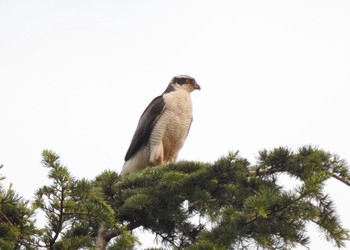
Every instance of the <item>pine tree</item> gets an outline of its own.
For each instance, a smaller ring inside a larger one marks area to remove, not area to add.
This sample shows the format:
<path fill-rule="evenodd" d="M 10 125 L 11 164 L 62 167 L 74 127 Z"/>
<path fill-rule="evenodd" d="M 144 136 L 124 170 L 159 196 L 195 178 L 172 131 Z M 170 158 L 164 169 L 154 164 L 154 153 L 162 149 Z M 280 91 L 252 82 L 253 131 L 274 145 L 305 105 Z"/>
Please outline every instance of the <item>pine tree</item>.
<path fill-rule="evenodd" d="M 133 249 L 139 243 L 131 231 L 140 227 L 151 231 L 167 246 L 177 249 L 246 249 L 252 246 L 268 249 L 291 249 L 298 245 L 307 246 L 310 240 L 306 228 L 307 224 L 314 223 L 326 235 L 326 239 L 338 247 L 343 247 L 350 238 L 349 231 L 343 227 L 337 215 L 332 201 L 325 191 L 325 182 L 332 177 L 350 187 L 350 175 L 346 162 L 335 155 L 314 147 L 307 146 L 295 151 L 283 147 L 259 152 L 257 163 L 251 164 L 237 153 L 230 153 L 213 163 L 184 161 L 163 166 L 149 168 L 121 178 L 115 171 L 105 171 L 93 180 L 79 180 L 71 176 L 67 167 L 63 166 L 58 155 L 48 150 L 43 151 L 43 165 L 49 169 L 50 185 L 39 188 L 36 194 L 35 208 L 45 213 L 47 222 L 44 228 L 33 230 L 35 234 L 19 239 L 15 237 L 8 237 L 6 242 L 0 242 L 1 249 L 10 249 L 5 246 L 27 246 L 27 249 L 77 249 L 81 248 L 96 249 Z M 7 217 L 1 217 L 0 233 L 10 235 L 10 228 L 3 218 L 12 219 L 13 214 L 7 212 Z M 280 180 L 287 177 L 295 184 L 287 189 Z M 20 202 L 14 205 L 26 208 L 28 203 Z M 29 219 L 33 210 L 25 210 Z M 1 215 L 5 213 L 1 202 Z"/>

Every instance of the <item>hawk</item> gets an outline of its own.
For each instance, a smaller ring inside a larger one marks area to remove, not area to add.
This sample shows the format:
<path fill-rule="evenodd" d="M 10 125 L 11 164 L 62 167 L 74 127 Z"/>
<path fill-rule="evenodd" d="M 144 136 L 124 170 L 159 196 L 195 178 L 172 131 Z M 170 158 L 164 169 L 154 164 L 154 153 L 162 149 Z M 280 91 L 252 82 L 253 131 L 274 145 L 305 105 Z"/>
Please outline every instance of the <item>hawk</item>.
<path fill-rule="evenodd" d="M 192 121 L 192 103 L 190 93 L 196 89 L 200 90 L 200 86 L 193 77 L 185 75 L 174 76 L 163 93 L 163 94 L 155 98 L 147 107 L 139 119 L 138 125 L 125 156 L 125 161 L 120 175 L 124 175 L 138 171 L 148 166 L 155 166 L 170 162 L 175 162 L 188 134 Z"/>

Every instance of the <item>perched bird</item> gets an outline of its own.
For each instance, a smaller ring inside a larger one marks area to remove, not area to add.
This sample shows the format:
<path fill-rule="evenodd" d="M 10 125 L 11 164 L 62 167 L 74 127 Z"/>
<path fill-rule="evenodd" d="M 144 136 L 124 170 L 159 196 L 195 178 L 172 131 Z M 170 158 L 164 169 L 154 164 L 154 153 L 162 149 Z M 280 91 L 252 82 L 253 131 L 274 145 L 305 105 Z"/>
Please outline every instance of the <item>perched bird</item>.
<path fill-rule="evenodd" d="M 180 75 L 174 77 L 170 82 L 163 94 L 155 98 L 148 106 L 140 117 L 137 128 L 132 139 L 128 150 L 125 156 L 125 162 L 121 172 L 121 176 L 138 171 L 148 166 L 155 166 L 170 162 L 175 162 L 188 134 L 192 121 L 192 103 L 190 95 L 192 91 L 200 88 L 194 78 L 184 75 Z"/>

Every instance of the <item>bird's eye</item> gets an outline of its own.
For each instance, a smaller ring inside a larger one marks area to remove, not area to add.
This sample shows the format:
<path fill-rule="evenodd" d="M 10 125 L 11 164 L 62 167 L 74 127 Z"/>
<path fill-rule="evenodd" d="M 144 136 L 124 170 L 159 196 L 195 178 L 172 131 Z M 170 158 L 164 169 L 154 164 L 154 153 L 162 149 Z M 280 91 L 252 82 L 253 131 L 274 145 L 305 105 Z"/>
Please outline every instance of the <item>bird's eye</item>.
<path fill-rule="evenodd" d="M 191 79 L 186 79 L 186 83 L 189 84 L 191 84 Z"/>

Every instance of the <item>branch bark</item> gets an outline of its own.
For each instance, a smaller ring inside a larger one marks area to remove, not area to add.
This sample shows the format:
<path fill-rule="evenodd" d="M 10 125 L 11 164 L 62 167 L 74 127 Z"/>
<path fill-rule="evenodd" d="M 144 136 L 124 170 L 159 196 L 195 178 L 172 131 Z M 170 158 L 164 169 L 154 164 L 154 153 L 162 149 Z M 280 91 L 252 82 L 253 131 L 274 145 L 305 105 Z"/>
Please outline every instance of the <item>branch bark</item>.
<path fill-rule="evenodd" d="M 334 174 L 332 174 L 332 177 L 340 181 L 349 186 L 350 186 L 350 182 L 349 178 L 341 176 Z"/>
<path fill-rule="evenodd" d="M 95 250 L 105 250 L 107 246 L 107 245 L 111 239 L 121 234 L 121 231 L 115 229 L 111 230 L 108 230 L 104 225 L 100 225 L 97 235 L 96 239 Z"/>
<path fill-rule="evenodd" d="M 108 242 L 107 242 L 105 238 L 106 230 L 104 226 L 102 225 L 101 225 L 98 231 L 97 237 L 96 240 L 95 250 L 105 250 Z"/>

